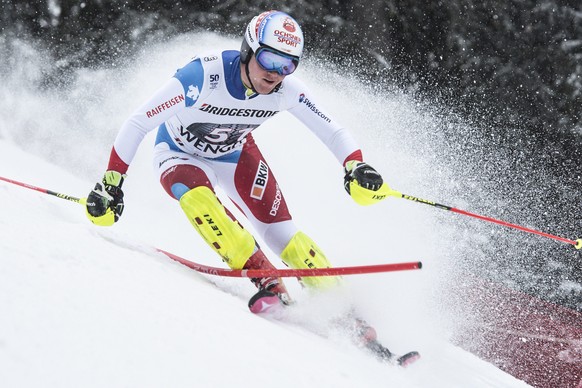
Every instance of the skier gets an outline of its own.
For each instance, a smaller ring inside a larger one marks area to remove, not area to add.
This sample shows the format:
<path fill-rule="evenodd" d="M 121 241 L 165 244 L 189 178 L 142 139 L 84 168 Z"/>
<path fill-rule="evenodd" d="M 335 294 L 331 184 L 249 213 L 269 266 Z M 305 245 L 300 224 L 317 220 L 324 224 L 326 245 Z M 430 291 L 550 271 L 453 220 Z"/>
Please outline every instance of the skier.
<path fill-rule="evenodd" d="M 309 128 L 329 149 L 345 169 L 345 188 L 355 201 L 366 206 L 386 198 L 388 189 L 379 173 L 363 160 L 361 151 L 347 129 L 332 119 L 302 82 L 293 75 L 301 60 L 304 43 L 303 34 L 298 22 L 284 12 L 268 11 L 254 17 L 246 27 L 241 49 L 201 53 L 184 66 L 124 122 L 114 142 L 106 172 L 87 198 L 87 215 L 94 224 L 108 226 L 117 222 L 124 209 L 122 186 L 129 166 L 144 136 L 157 127 L 153 161 L 162 186 L 171 197 L 177 200 L 192 225 L 231 269 L 274 269 L 251 233 L 242 226 L 216 196 L 214 189 L 219 184 L 249 220 L 262 239 L 290 268 L 326 268 L 332 266 L 316 243 L 295 225 L 284 197 L 272 171 L 253 138 L 252 132 L 264 122 L 281 111 L 288 111 Z M 281 278 L 269 277 L 252 279 L 259 292 L 248 302 L 252 312 L 260 312 L 275 305 L 292 303 Z M 300 280 L 306 287 L 325 290 L 338 284 L 339 279 L 332 277 L 306 277 Z M 356 319 L 368 347 L 377 346 L 373 329 Z"/>

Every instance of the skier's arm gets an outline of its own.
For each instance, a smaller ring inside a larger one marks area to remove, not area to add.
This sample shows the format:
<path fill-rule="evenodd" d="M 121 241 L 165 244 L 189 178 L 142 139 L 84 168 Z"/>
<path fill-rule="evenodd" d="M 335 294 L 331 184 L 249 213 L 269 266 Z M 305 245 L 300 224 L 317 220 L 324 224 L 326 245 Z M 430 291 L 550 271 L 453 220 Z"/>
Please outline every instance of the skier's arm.
<path fill-rule="evenodd" d="M 109 226 L 116 222 L 122 214 L 124 206 L 122 186 L 129 166 L 134 157 L 141 142 L 147 133 L 154 129 L 181 110 L 185 108 L 185 92 L 181 83 L 177 78 L 173 77 L 164 84 L 156 93 L 137 109 L 129 117 L 123 124 L 115 140 L 111 151 L 107 170 L 102 179 L 88 195 L 86 206 L 86 215 L 95 225 Z"/>
<path fill-rule="evenodd" d="M 122 173 L 126 172 L 128 167 L 133 159 L 141 142 L 147 133 L 156 128 L 181 110 L 185 108 L 185 95 L 180 81 L 175 78 L 171 78 L 149 99 L 131 114 L 129 118 L 123 123 L 114 143 L 109 162 L 108 168 Z"/>
<path fill-rule="evenodd" d="M 348 130 L 335 122 L 329 114 L 325 112 L 321 106 L 313 100 L 307 92 L 302 92 L 297 99 L 298 103 L 288 110 L 312 131 L 329 149 L 343 166 L 345 171 L 344 180 L 344 187 L 350 196 L 360 205 L 369 205 L 380 201 L 386 198 L 390 189 L 384 182 L 380 174 L 368 164 L 363 162 L 362 152 Z M 307 90 L 304 86 L 302 90 Z"/>
<path fill-rule="evenodd" d="M 356 142 L 349 131 L 334 121 L 328 113 L 324 111 L 322 107 L 314 101 L 310 93 L 298 93 L 294 106 L 288 110 L 293 115 L 312 131 L 326 146 L 334 155 L 338 161 L 344 165 L 351 158 L 361 158 L 361 152 Z"/>

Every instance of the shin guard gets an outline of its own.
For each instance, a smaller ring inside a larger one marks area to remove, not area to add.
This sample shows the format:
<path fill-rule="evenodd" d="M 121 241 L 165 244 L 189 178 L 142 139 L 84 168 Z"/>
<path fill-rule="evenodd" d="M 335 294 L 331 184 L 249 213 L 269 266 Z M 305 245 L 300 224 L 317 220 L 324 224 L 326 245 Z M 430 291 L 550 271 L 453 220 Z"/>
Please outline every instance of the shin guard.
<path fill-rule="evenodd" d="M 214 250 L 220 255 L 225 263 L 232 269 L 242 269 L 249 258 L 252 254 L 255 248 L 255 241 L 251 234 L 238 223 L 229 217 L 224 207 L 220 202 L 212 190 L 205 186 L 200 186 L 185 193 L 180 199 L 180 205 L 191 223 L 210 246 Z"/>
<path fill-rule="evenodd" d="M 294 235 L 281 254 L 281 259 L 290 267 L 296 269 L 327 268 L 331 267 L 329 262 L 319 247 L 305 234 L 299 231 Z M 339 285 L 340 281 L 340 277 L 303 277 L 301 280 L 302 283 L 311 288 L 318 289 L 327 289 Z"/>

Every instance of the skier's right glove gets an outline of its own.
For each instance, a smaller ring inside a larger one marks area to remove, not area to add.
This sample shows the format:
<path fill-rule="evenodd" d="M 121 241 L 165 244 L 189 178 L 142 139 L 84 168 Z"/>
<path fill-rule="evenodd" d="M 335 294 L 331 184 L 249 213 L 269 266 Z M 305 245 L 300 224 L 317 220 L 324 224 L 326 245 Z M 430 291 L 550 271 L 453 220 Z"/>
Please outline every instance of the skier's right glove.
<path fill-rule="evenodd" d="M 88 196 L 86 202 L 86 213 L 88 218 L 95 224 L 101 226 L 110 226 L 117 222 L 123 211 L 124 207 L 123 197 L 124 195 L 121 187 L 126 176 L 116 171 L 111 170 L 106 172 L 101 182 L 98 182 Z"/>

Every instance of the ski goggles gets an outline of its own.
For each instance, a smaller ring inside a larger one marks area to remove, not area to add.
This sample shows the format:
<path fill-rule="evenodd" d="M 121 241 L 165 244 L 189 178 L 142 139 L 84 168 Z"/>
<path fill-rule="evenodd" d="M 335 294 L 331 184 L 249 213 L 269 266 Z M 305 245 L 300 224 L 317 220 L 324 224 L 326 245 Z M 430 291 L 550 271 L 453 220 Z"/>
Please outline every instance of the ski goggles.
<path fill-rule="evenodd" d="M 298 65 L 299 61 L 297 57 L 286 55 L 268 47 L 262 46 L 256 51 L 255 56 L 256 60 L 260 67 L 269 72 L 276 72 L 281 75 L 288 75 L 294 72 Z"/>

